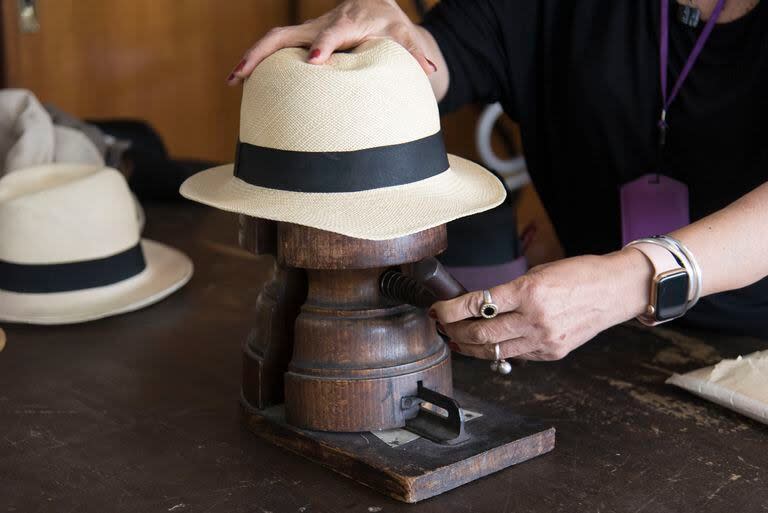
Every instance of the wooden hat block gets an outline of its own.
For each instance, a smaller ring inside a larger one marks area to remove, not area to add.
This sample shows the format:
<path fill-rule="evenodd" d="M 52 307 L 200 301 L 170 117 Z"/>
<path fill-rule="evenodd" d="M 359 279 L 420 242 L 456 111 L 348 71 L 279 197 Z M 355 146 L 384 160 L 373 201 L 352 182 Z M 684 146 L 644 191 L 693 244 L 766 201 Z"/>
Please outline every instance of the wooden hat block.
<path fill-rule="evenodd" d="M 275 273 L 256 301 L 254 328 L 244 344 L 242 400 L 246 425 L 257 435 L 397 499 L 410 503 L 428 498 L 553 449 L 554 429 L 462 393 L 453 394 L 450 352 L 424 310 L 384 296 L 379 287 L 383 272 L 439 254 L 448 246 L 445 225 L 397 239 L 382 241 L 362 240 L 307 227 L 240 216 L 240 244 L 253 253 L 276 255 Z M 427 436 L 395 448 L 374 437 L 360 437 L 361 432 L 388 430 L 403 427 Z M 445 420 L 423 409 L 430 402 L 446 409 L 449 419 Z M 460 406 L 483 415 L 465 426 Z M 461 417 L 460 436 L 445 435 L 446 426 Z M 433 440 L 452 440 L 440 444 Z"/>

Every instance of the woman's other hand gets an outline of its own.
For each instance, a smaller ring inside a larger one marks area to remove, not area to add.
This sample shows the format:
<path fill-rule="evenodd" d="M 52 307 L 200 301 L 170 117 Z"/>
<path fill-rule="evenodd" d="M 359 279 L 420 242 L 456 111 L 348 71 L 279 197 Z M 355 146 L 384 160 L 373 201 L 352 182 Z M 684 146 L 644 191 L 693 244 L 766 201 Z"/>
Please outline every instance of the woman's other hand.
<path fill-rule="evenodd" d="M 355 47 L 368 40 L 376 38 L 389 38 L 397 42 L 410 51 L 429 76 L 438 70 L 435 61 L 442 63 L 442 57 L 433 38 L 427 31 L 415 25 L 393 0 L 347 0 L 334 9 L 316 19 L 309 20 L 301 25 L 275 28 L 271 30 L 248 50 L 227 79 L 229 85 L 237 84 L 249 76 L 259 63 L 274 52 L 287 47 L 310 47 L 308 62 L 315 64 L 323 64 L 335 50 L 345 50 Z"/>
<path fill-rule="evenodd" d="M 449 337 L 452 349 L 466 355 L 489 360 L 495 359 L 495 345 L 499 344 L 500 358 L 517 358 L 531 360 L 556 360 L 565 357 L 570 351 L 583 344 L 605 329 L 635 317 L 644 311 L 648 301 L 652 268 L 645 256 L 635 249 L 628 249 L 602 256 L 581 256 L 562 260 L 537 267 L 518 279 L 491 289 L 492 299 L 499 308 L 499 315 L 492 319 L 477 318 L 483 299 L 482 292 L 473 292 L 451 300 L 437 303 L 431 308 L 442 332 Z"/>

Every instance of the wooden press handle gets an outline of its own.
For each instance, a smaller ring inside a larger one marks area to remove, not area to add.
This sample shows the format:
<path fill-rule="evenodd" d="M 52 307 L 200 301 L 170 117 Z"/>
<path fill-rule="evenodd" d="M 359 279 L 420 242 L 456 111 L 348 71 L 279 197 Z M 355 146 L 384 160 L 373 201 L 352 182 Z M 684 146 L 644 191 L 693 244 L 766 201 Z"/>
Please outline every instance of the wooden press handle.
<path fill-rule="evenodd" d="M 380 280 L 380 288 L 383 295 L 398 301 L 422 308 L 428 308 L 437 301 L 448 300 L 466 293 L 466 289 L 432 256 L 423 260 L 405 267 L 404 271 L 389 270 L 383 273 Z"/>
<path fill-rule="evenodd" d="M 415 279 L 429 290 L 431 290 L 438 300 L 446 300 L 455 298 L 468 292 L 445 268 L 435 257 L 429 257 L 413 264 L 408 271 L 409 275 Z"/>

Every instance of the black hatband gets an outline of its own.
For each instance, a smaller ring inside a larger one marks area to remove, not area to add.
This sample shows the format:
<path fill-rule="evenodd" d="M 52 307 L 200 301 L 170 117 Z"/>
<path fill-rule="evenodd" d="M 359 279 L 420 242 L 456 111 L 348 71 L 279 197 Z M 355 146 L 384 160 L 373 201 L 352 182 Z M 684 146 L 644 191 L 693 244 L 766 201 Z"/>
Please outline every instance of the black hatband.
<path fill-rule="evenodd" d="M 447 170 L 449 165 L 441 131 L 432 135 L 415 141 L 354 151 L 336 152 L 304 152 L 274 149 L 238 142 L 234 172 L 235 176 L 251 185 L 287 191 L 316 193 L 355 192 L 408 184 L 435 176 Z"/>
<path fill-rule="evenodd" d="M 49 293 L 73 291 L 110 285 L 130 278 L 142 272 L 146 266 L 141 244 L 139 243 L 129 249 L 114 255 L 98 259 L 58 264 L 19 264 L 0 260 L 0 289 L 20 293 Z"/>

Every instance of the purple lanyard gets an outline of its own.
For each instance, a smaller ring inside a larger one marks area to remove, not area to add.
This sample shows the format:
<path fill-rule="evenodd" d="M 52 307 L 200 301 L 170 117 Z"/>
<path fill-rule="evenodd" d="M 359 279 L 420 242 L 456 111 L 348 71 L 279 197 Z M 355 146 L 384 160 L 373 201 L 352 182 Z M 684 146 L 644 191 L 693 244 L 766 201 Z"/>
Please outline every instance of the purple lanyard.
<path fill-rule="evenodd" d="M 712 31 L 721 12 L 725 5 L 725 0 L 718 0 L 708 21 L 703 29 L 676 82 L 670 95 L 668 96 L 667 74 L 668 70 L 669 38 L 669 0 L 661 0 L 660 60 L 661 91 L 662 91 L 663 104 L 658 124 L 659 130 L 659 142 L 661 147 L 665 144 L 668 125 L 666 120 L 667 112 L 680 90 L 689 73 L 694 65 Z"/>

